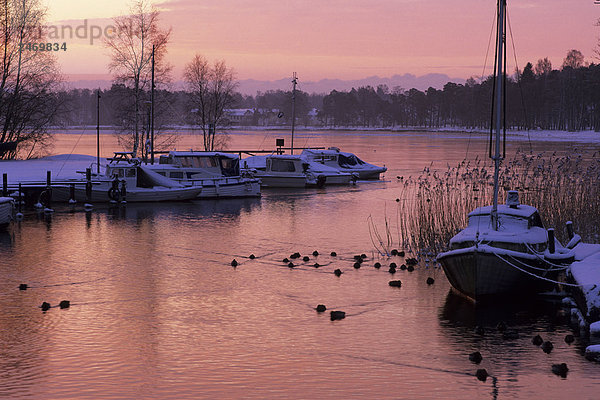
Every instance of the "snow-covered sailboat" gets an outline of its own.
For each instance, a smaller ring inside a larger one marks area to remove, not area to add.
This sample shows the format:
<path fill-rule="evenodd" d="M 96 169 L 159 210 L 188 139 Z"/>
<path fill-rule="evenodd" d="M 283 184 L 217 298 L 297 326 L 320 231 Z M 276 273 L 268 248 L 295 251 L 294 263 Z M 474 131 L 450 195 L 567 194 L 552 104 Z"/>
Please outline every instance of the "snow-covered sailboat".
<path fill-rule="evenodd" d="M 503 123 L 503 109 L 505 69 L 506 0 L 498 0 L 496 52 L 497 50 L 497 65 L 495 69 L 495 97 L 493 103 L 495 153 L 489 156 L 494 162 L 494 192 L 493 205 L 477 208 L 468 215 L 468 226 L 450 240 L 450 250 L 438 255 L 437 259 L 441 264 L 450 283 L 458 291 L 476 301 L 491 296 L 518 292 L 530 294 L 551 287 L 559 271 L 564 270 L 560 263 L 569 263 L 573 258 L 573 251 L 562 247 L 554 237 L 553 230 L 546 230 L 537 209 L 531 206 L 519 204 L 518 193 L 510 190 L 507 195 L 506 205 L 498 205 L 500 163 L 505 158 L 501 151 L 501 137 L 506 129 Z"/>

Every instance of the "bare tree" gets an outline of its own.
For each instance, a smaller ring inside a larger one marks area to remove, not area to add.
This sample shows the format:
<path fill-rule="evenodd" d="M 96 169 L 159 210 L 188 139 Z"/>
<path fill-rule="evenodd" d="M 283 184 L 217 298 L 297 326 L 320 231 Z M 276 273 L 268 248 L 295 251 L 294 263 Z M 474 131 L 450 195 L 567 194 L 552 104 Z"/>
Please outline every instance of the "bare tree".
<path fill-rule="evenodd" d="M 0 130 L 0 158 L 31 157 L 43 152 L 52 139 L 48 131 L 48 126 L 56 120 L 60 105 L 56 92 L 61 82 L 61 78 L 57 65 L 55 56 L 52 51 L 45 51 L 46 44 L 42 34 L 45 12 L 39 0 L 0 0 Z M 44 51 L 39 51 L 38 46 L 44 46 Z"/>
<path fill-rule="evenodd" d="M 535 70 L 535 74 L 539 76 L 545 76 L 549 75 L 552 70 L 552 65 L 550 60 L 546 57 L 542 59 L 538 59 L 537 63 L 534 70 Z"/>
<path fill-rule="evenodd" d="M 215 62 L 211 67 L 204 56 L 196 54 L 190 63 L 185 66 L 184 76 L 190 96 L 191 105 L 196 115 L 194 122 L 200 125 L 203 132 L 204 148 L 207 152 L 224 145 L 223 135 L 217 136 L 216 129 L 223 122 L 225 109 L 234 103 L 234 91 L 237 86 L 234 70 L 227 67 L 225 61 L 221 60 Z"/>
<path fill-rule="evenodd" d="M 580 50 L 572 49 L 567 54 L 563 62 L 562 69 L 569 67 L 575 69 L 585 66 L 584 57 Z"/>
<path fill-rule="evenodd" d="M 109 69 L 114 76 L 114 83 L 123 85 L 131 90 L 122 92 L 127 97 L 119 104 L 121 127 L 118 136 L 119 144 L 136 152 L 140 151 L 143 158 L 147 151 L 144 136 L 144 130 L 149 112 L 149 92 L 151 88 L 152 60 L 152 53 L 154 48 L 154 65 L 155 87 L 169 84 L 171 67 L 165 60 L 171 29 L 162 29 L 159 25 L 159 11 L 146 0 L 135 0 L 131 3 L 129 15 L 116 17 L 113 21 L 115 28 L 114 34 L 104 39 L 104 45 L 109 49 L 111 58 Z"/>

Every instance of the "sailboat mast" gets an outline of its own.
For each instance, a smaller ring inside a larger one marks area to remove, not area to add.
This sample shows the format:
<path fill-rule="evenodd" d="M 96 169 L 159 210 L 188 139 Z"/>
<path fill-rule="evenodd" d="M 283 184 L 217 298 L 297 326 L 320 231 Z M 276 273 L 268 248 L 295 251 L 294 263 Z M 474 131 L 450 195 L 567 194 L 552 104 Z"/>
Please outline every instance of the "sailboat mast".
<path fill-rule="evenodd" d="M 150 114 L 150 143 L 151 163 L 153 166 L 154 162 L 154 99 L 155 81 L 154 83 L 155 77 L 154 73 L 155 71 L 155 45 L 153 45 L 152 50 L 151 78 L 151 102 L 150 109 L 151 107 Z"/>
<path fill-rule="evenodd" d="M 495 152 L 493 157 L 494 163 L 494 191 L 493 206 L 491 214 L 492 218 L 492 222 L 494 230 L 498 230 L 498 211 L 499 177 L 500 164 L 502 159 L 500 148 L 501 144 L 500 137 L 502 129 L 503 113 L 503 104 L 502 100 L 504 95 L 503 90 L 503 86 L 505 66 L 504 64 L 505 58 L 503 58 L 505 42 L 506 6 L 506 0 L 498 0 L 497 45 L 497 57 L 496 86 L 495 91 L 496 95 L 495 104 Z"/>
<path fill-rule="evenodd" d="M 296 93 L 297 77 L 296 72 L 293 72 L 293 77 L 292 81 L 293 85 L 292 96 L 292 112 L 291 133 L 291 153 L 293 156 L 294 148 L 294 140 L 295 118 L 295 103 Z"/>
<path fill-rule="evenodd" d="M 100 92 L 100 88 L 98 88 L 97 93 L 97 138 L 96 136 L 97 142 L 97 174 L 100 174 L 100 99 L 101 97 Z"/>

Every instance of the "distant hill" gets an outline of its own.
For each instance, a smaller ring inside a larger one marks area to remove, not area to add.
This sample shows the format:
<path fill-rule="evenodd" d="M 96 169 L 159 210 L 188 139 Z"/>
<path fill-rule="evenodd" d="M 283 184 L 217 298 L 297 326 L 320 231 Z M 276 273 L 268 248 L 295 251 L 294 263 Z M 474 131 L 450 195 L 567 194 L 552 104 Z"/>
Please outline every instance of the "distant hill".
<path fill-rule="evenodd" d="M 346 91 L 363 86 L 371 86 L 375 88 L 381 84 L 387 85 L 390 90 L 397 86 L 407 90 L 414 88 L 423 91 L 430 87 L 438 89 L 442 89 L 445 84 L 449 82 L 453 82 L 461 84 L 465 83 L 465 79 L 459 78 L 452 78 L 444 74 L 429 74 L 421 76 L 416 76 L 412 74 L 405 74 L 384 78 L 373 76 L 357 80 L 324 79 L 317 81 L 303 81 L 299 76 L 298 89 L 308 93 L 325 93 L 327 94 L 333 90 Z M 239 81 L 239 85 L 238 90 L 242 93 L 248 95 L 255 95 L 257 91 L 264 92 L 268 90 L 291 90 L 291 77 L 273 81 L 263 81 L 248 79 Z"/>
<path fill-rule="evenodd" d="M 458 78 L 452 78 L 444 74 L 429 74 L 418 76 L 411 74 L 403 74 L 385 78 L 373 76 L 357 80 L 325 79 L 317 81 L 302 81 L 301 77 L 299 78 L 298 89 L 308 93 L 325 93 L 327 94 L 333 90 L 346 91 L 363 86 L 371 86 L 375 88 L 382 84 L 387 85 L 390 90 L 397 86 L 407 90 L 414 88 L 423 91 L 430 87 L 438 89 L 442 89 L 446 83 L 451 82 L 463 84 L 466 79 Z M 258 91 L 265 92 L 269 90 L 291 90 L 291 77 L 272 81 L 248 79 L 239 81 L 238 91 L 243 94 L 255 96 Z M 72 79 L 66 83 L 71 88 L 80 88 L 95 89 L 99 87 L 102 89 L 108 89 L 112 86 L 110 79 Z M 173 88 L 178 89 L 183 87 L 183 83 L 179 81 L 173 83 Z"/>

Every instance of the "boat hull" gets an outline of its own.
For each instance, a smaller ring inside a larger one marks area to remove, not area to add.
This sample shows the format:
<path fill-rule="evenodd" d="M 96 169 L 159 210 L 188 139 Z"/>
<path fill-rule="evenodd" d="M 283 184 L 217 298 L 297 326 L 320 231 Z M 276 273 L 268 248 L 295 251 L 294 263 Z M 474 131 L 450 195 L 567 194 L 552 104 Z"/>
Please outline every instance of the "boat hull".
<path fill-rule="evenodd" d="M 199 199 L 222 198 L 255 197 L 261 197 L 260 180 L 256 179 L 234 178 L 221 178 L 219 179 L 205 179 L 193 182 L 196 185 L 201 185 L 202 190 L 198 196 Z"/>
<path fill-rule="evenodd" d="M 281 188 L 303 188 L 307 186 L 307 180 L 306 176 L 302 175 L 294 176 L 283 176 L 263 174 L 257 174 L 257 177 L 260 179 L 262 187 Z"/>
<path fill-rule="evenodd" d="M 128 202 L 149 202 L 172 201 L 183 201 L 195 199 L 203 188 L 199 187 L 168 188 L 164 187 L 155 187 L 153 188 L 138 188 L 128 189 L 125 200 Z M 85 188 L 80 185 L 76 187 L 74 192 L 76 201 L 83 202 L 87 201 L 104 203 L 113 201 L 109 196 L 109 192 L 110 186 L 102 184 L 93 186 L 90 199 L 87 198 Z M 59 202 L 66 202 L 70 200 L 70 186 L 58 186 L 52 188 L 52 200 Z"/>
<path fill-rule="evenodd" d="M 5 229 L 9 225 L 12 220 L 14 205 L 12 198 L 0 197 L 0 229 Z"/>
<path fill-rule="evenodd" d="M 556 273 L 534 269 L 543 267 L 543 262 L 537 262 L 528 257 L 511 256 L 509 262 L 507 257 L 499 257 L 492 252 L 482 252 L 473 250 L 466 252 L 448 252 L 441 255 L 438 259 L 451 285 L 462 294 L 474 300 L 483 300 L 490 297 L 502 295 L 508 295 L 517 293 L 524 294 L 532 294 L 553 288 L 552 283 L 531 275 L 540 276 L 547 279 L 556 279 Z"/>
<path fill-rule="evenodd" d="M 385 172 L 388 168 L 366 169 L 359 169 L 345 168 L 341 168 L 341 171 L 348 173 L 357 175 L 359 180 L 380 180 L 380 174 Z"/>

